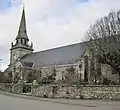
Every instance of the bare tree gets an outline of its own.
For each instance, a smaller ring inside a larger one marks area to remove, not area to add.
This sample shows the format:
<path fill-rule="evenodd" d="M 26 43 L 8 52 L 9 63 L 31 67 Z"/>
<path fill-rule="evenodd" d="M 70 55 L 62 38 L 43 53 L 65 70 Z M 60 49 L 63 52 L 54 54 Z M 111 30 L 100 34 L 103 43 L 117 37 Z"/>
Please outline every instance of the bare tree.
<path fill-rule="evenodd" d="M 46 76 L 42 77 L 41 78 L 39 82 L 41 84 L 51 84 L 55 82 L 56 78 L 56 68 L 52 68 L 50 74 L 46 73 Z"/>
<path fill-rule="evenodd" d="M 88 42 L 86 42 L 87 45 L 89 50 L 93 56 L 94 57 L 98 56 L 97 57 L 99 58 L 99 62 L 102 63 L 110 65 L 110 66 L 116 70 L 119 74 L 119 84 L 120 82 L 120 10 L 116 11 L 112 11 L 106 16 L 96 21 L 96 23 L 90 27 L 90 28 L 87 32 L 85 36 L 86 39 L 87 37 Z"/>
<path fill-rule="evenodd" d="M 70 67 L 66 69 L 65 82 L 65 83 L 70 84 L 74 84 L 76 80 L 75 77 L 76 73 L 76 69 L 72 66 L 70 66 Z"/>

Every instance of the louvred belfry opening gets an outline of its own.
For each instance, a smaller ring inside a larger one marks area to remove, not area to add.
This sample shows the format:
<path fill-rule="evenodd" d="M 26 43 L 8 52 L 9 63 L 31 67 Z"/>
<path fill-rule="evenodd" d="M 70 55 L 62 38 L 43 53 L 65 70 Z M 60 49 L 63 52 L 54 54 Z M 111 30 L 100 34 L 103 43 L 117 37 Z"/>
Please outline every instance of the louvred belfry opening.
<path fill-rule="evenodd" d="M 12 64 L 17 61 L 17 60 L 22 58 L 24 56 L 28 54 L 30 54 L 34 51 L 33 48 L 33 44 L 31 44 L 33 43 L 29 44 L 29 40 L 27 34 L 27 29 L 26 25 L 25 12 L 24 7 L 22 13 L 22 14 L 19 27 L 17 36 L 16 37 L 14 44 L 13 42 L 11 43 L 10 54 L 10 64 Z"/>

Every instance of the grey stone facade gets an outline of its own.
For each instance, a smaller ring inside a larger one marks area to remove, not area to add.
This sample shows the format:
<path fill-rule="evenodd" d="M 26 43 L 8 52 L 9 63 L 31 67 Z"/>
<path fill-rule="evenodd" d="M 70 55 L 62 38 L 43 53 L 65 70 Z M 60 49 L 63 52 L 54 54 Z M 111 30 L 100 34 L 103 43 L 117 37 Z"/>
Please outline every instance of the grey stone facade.
<path fill-rule="evenodd" d="M 12 72 L 12 77 L 17 74 L 20 78 L 18 80 L 23 78 L 23 80 L 27 81 L 29 75 L 31 70 L 33 70 L 33 75 L 36 73 L 34 73 L 35 71 L 39 72 L 41 69 L 42 73 L 42 77 L 43 76 L 50 74 L 51 74 L 51 71 L 54 67 L 56 70 L 56 80 L 62 80 L 62 78 L 64 78 L 66 73 L 66 69 L 72 66 L 75 68 L 76 73 L 75 73 L 78 79 L 75 80 L 81 79 L 92 84 L 95 84 L 95 81 L 102 83 L 103 79 L 106 78 L 107 78 L 117 83 L 119 79 L 118 74 L 112 74 L 111 66 L 110 68 L 108 65 L 102 64 L 98 64 L 96 59 L 92 57 L 87 49 L 86 45 L 83 42 L 70 45 L 52 49 L 47 50 L 43 51 L 35 52 L 33 54 L 33 44 L 29 45 L 28 46 L 29 39 L 27 35 L 27 31 L 25 17 L 25 13 L 23 8 L 23 12 L 22 15 L 19 29 L 18 34 L 15 40 L 16 40 L 15 43 L 11 43 L 10 54 L 10 63 L 9 67 L 5 70 L 5 75 L 7 76 L 9 72 Z M 82 67 L 80 69 L 79 66 L 81 63 Z"/>
<path fill-rule="evenodd" d="M 14 44 L 12 41 L 10 51 L 10 65 L 14 64 L 17 60 L 19 60 L 24 56 L 27 54 L 31 54 L 33 51 L 33 44 L 30 45 L 28 44 L 29 40 L 27 34 L 26 23 L 25 16 L 25 12 L 23 8 L 23 10 L 21 20 L 18 32 L 18 34 L 15 40 L 16 40 Z"/>

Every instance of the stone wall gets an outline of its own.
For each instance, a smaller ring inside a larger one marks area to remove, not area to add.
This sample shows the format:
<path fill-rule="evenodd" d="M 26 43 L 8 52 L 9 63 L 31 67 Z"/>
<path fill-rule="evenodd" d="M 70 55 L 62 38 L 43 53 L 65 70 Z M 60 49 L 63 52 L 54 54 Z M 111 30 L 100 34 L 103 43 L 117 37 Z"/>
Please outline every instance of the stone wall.
<path fill-rule="evenodd" d="M 49 97 L 64 98 L 76 98 L 81 99 L 79 98 L 86 99 L 107 99 L 116 100 L 120 100 L 120 86 L 95 86 L 97 85 L 93 86 L 82 86 L 78 87 L 74 86 L 69 86 L 61 85 L 63 86 L 59 85 L 60 86 L 51 85 L 47 86 L 49 85 L 44 86 L 46 85 L 42 86 L 36 85 L 37 86 L 33 86 L 32 89 L 32 95 L 35 96 L 44 97 L 45 95 Z M 54 87 L 54 91 L 53 89 Z"/>
<path fill-rule="evenodd" d="M 7 92 L 12 92 L 12 89 L 13 85 L 8 83 L 0 83 L 0 90 L 9 91 Z"/>
<path fill-rule="evenodd" d="M 120 86 L 86 86 L 82 87 L 82 93 L 81 93 L 84 98 L 95 99 L 109 99 L 116 100 L 120 100 Z"/>
<path fill-rule="evenodd" d="M 10 92 L 18 93 L 22 93 L 23 87 L 23 85 L 21 84 L 16 84 L 4 83 L 0 83 L 0 90 L 2 90 Z"/>
<path fill-rule="evenodd" d="M 43 86 L 36 85 L 32 86 L 32 91 L 31 92 L 33 96 L 45 97 L 43 96 L 46 95 L 49 97 L 52 97 L 52 85 L 45 85 Z"/>
<path fill-rule="evenodd" d="M 63 98 L 80 99 L 99 99 L 116 100 L 120 100 L 120 85 L 102 86 L 104 85 L 84 85 L 84 86 L 82 85 L 78 87 L 76 85 L 70 86 L 72 85 L 67 86 L 69 85 L 43 85 L 33 84 L 29 84 L 27 85 L 31 86 L 31 95 L 39 97 L 59 98 Z M 0 83 L 0 90 L 2 90 L 10 92 L 19 93 L 19 94 L 23 92 L 23 85 L 21 84 L 10 84 Z"/>
<path fill-rule="evenodd" d="M 13 86 L 13 91 L 11 92 L 18 93 L 22 93 L 23 91 L 23 85 L 21 84 L 16 84 L 14 85 Z"/>
<path fill-rule="evenodd" d="M 102 77 L 104 77 L 108 79 L 117 83 L 119 83 L 119 74 L 118 73 L 114 74 L 112 73 L 112 69 L 109 65 L 105 64 L 101 64 L 101 69 Z"/>

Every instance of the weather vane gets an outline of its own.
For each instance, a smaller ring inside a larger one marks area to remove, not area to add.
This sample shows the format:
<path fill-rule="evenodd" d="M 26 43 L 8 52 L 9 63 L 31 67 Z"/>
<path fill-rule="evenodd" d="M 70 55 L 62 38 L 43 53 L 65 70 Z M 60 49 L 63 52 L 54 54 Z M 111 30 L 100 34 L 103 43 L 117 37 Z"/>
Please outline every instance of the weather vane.
<path fill-rule="evenodd" d="M 23 8 L 25 8 L 24 0 L 22 0 Z"/>
<path fill-rule="evenodd" d="M 25 8 L 25 4 L 23 2 L 23 8 Z"/>

